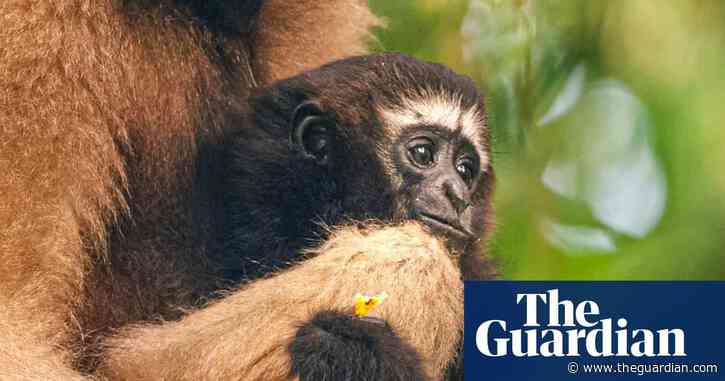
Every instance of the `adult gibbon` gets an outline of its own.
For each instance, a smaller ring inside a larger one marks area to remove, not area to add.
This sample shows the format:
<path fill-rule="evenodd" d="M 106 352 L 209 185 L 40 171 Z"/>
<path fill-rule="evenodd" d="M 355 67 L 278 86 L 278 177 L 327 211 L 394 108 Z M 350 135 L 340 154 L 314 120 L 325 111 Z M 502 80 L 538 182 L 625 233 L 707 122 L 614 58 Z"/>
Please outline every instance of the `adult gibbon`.
<path fill-rule="evenodd" d="M 248 109 L 245 101 L 253 88 L 363 50 L 362 41 L 375 20 L 364 5 L 351 1 L 196 1 L 72 0 L 27 2 L 11 0 L 0 3 L 0 180 L 0 379 L 234 379 L 255 380 L 310 379 L 320 375 L 346 375 L 353 379 L 439 379 L 456 352 L 462 323 L 461 281 L 455 253 L 469 253 L 483 231 L 492 180 L 485 140 L 484 109 L 469 83 L 440 68 L 415 64 L 401 58 L 381 58 L 338 64 L 340 81 L 347 70 L 395 75 L 396 65 L 416 79 L 407 86 L 432 81 L 449 87 L 420 88 L 379 109 L 373 98 L 392 100 L 397 89 L 382 81 L 358 99 L 323 75 L 307 74 L 259 92 Z M 383 139 L 402 138 L 409 125 L 429 126 L 429 142 L 408 146 L 405 156 L 364 156 L 372 147 L 363 134 L 339 127 L 366 120 L 402 134 L 384 134 Z M 342 314 L 355 292 L 381 289 L 395 295 L 379 310 L 383 325 L 370 326 Z M 364 367 L 342 352 L 339 358 L 320 355 L 319 329 L 337 333 L 347 325 L 344 349 L 372 339 Z M 397 160 L 432 156 L 453 163 L 462 180 L 474 168 L 474 186 L 437 182 L 436 165 L 402 168 Z M 278 274 L 254 281 L 294 260 L 315 239 L 323 241 L 312 258 Z M 485 277 L 492 268 L 483 257 L 465 254 L 463 268 Z M 393 223 L 325 229 L 311 227 L 371 217 Z M 275 124 L 290 118 L 284 141 L 275 142 Z M 437 150 L 436 141 L 452 152 L 465 145 L 466 159 L 459 164 L 458 154 Z M 343 151 L 348 157 L 384 159 L 376 162 L 335 161 Z M 458 127 L 468 143 L 440 133 Z M 460 219 L 452 221 L 441 200 L 449 200 Z M 245 161 L 266 150 L 257 163 L 246 167 Z M 363 198 L 361 185 L 380 196 Z M 441 194 L 429 193 L 425 187 L 440 184 Z M 335 73 L 334 65 L 310 73 Z M 354 111 L 368 110 L 367 120 Z M 407 194 L 393 204 L 394 194 Z M 299 208 L 288 209 L 291 198 Z"/>

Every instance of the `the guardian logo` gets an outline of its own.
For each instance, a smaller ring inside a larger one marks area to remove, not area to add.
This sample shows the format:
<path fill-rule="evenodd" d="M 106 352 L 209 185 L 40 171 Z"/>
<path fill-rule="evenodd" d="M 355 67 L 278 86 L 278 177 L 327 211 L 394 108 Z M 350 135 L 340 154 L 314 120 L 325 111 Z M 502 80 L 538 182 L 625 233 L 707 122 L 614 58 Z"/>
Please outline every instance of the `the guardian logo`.
<path fill-rule="evenodd" d="M 525 322 L 522 328 L 513 329 L 505 320 L 489 320 L 479 325 L 476 331 L 476 347 L 481 354 L 488 357 L 499 357 L 511 355 L 518 357 L 576 357 L 583 354 L 595 357 L 626 356 L 640 357 L 673 356 L 685 356 L 685 332 L 681 329 L 662 329 L 654 331 L 647 329 L 632 329 L 628 327 L 629 322 L 624 318 L 601 318 L 599 305 L 593 301 L 584 301 L 576 304 L 568 300 L 559 300 L 559 289 L 552 289 L 544 293 L 516 294 L 516 303 L 525 307 Z M 538 316 L 540 307 L 548 312 L 548 319 L 539 320 Z"/>

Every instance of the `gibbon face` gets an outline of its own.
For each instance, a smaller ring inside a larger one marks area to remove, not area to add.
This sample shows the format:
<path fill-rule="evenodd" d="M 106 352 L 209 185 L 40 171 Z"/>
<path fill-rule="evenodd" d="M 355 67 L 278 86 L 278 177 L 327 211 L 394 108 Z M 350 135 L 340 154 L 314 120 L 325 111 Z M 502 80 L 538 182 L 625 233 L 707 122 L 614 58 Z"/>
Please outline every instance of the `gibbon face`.
<path fill-rule="evenodd" d="M 225 200 L 227 258 L 247 258 L 246 273 L 260 271 L 254 264 L 269 263 L 269 252 L 276 253 L 274 266 L 280 267 L 294 259 L 295 252 L 325 237 L 327 227 L 362 220 L 376 220 L 387 224 L 417 219 L 455 248 L 465 249 L 483 238 L 491 215 L 490 198 L 493 181 L 484 102 L 471 80 L 439 65 L 427 63 L 399 54 L 379 54 L 337 61 L 260 91 L 251 101 L 250 109 L 231 143 Z"/>

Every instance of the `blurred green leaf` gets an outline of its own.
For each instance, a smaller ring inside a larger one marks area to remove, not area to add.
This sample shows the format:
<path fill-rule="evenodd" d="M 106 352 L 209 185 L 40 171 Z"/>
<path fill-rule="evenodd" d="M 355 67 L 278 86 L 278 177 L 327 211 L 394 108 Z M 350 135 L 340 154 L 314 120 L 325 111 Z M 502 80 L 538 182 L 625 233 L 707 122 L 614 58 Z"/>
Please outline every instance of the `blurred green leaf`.
<path fill-rule="evenodd" d="M 401 51 L 426 60 L 444 63 L 476 80 L 488 98 L 498 183 L 495 202 L 499 225 L 489 250 L 501 261 L 505 277 L 519 279 L 725 279 L 725 108 L 721 104 L 725 96 L 725 2 L 664 0 L 562 1 L 524 0 L 391 1 L 371 0 L 374 10 L 388 20 L 388 28 L 379 31 L 376 49 Z"/>

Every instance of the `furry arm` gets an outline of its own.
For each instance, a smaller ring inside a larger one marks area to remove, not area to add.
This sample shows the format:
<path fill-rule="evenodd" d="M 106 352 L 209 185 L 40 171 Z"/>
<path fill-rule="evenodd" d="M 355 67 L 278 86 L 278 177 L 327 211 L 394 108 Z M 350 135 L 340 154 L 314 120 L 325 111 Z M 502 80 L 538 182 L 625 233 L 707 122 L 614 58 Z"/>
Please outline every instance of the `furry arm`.
<path fill-rule="evenodd" d="M 297 372 L 305 366 L 294 363 L 295 341 L 312 325 L 322 336 L 336 335 L 335 319 L 340 318 L 349 322 L 341 312 L 351 311 L 353 296 L 356 292 L 386 291 L 391 296 L 377 310 L 381 318 L 388 323 L 386 336 L 395 335 L 418 356 L 420 369 L 426 379 L 440 379 L 442 371 L 455 355 L 463 322 L 462 283 L 459 271 L 440 242 L 426 233 L 416 224 L 370 229 L 346 228 L 339 231 L 315 252 L 315 257 L 285 272 L 249 285 L 206 308 L 191 313 L 179 322 L 130 328 L 109 341 L 101 373 L 110 379 L 141 380 L 202 380 L 206 379 L 283 380 L 306 379 Z M 396 352 L 373 349 L 373 353 L 364 353 L 360 356 L 382 366 L 386 355 L 395 356 Z M 366 364 L 346 364 L 356 369 L 346 371 L 352 379 L 371 379 L 364 368 Z M 357 328 L 353 322 L 347 329 L 361 329 L 362 342 L 370 338 L 363 326 Z M 305 350 L 308 355 L 314 355 L 315 348 L 310 348 L 308 339 Z M 335 358 L 329 358 L 330 372 L 335 372 Z M 320 316 L 319 311 L 330 311 L 336 317 Z M 348 332 L 347 339 L 355 341 L 356 332 Z M 412 376 L 399 375 L 398 379 L 416 379 Z"/>

